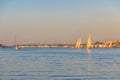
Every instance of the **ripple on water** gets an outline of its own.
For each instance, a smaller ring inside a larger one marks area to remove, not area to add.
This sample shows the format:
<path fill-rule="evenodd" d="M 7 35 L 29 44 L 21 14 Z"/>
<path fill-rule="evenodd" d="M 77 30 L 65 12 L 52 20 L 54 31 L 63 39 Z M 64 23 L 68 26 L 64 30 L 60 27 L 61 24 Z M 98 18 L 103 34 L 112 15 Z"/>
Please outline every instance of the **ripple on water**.
<path fill-rule="evenodd" d="M 83 79 L 73 78 L 70 78 L 66 79 L 62 79 L 65 80 L 81 80 Z"/>
<path fill-rule="evenodd" d="M 53 48 L 36 49 L 30 48 L 32 49 L 22 49 L 19 51 L 8 50 L 4 50 L 1 52 L 0 53 L 0 80 L 120 80 L 120 58 L 120 49 L 92 49 L 92 54 L 89 54 L 89 55 L 82 49 L 71 49 L 63 48 L 65 49 Z"/>

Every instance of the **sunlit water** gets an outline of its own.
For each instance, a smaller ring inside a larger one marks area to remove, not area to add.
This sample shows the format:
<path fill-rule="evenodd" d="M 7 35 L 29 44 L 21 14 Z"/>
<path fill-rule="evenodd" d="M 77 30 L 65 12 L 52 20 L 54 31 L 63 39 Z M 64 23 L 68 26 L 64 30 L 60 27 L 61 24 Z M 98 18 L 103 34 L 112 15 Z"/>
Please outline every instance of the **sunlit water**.
<path fill-rule="evenodd" d="M 86 49 L 80 49 L 62 48 L 25 48 L 18 51 L 17 51 L 13 48 L 0 48 L 0 80 L 120 80 L 120 48 L 101 48 L 91 49 L 91 51 L 86 51 Z"/>

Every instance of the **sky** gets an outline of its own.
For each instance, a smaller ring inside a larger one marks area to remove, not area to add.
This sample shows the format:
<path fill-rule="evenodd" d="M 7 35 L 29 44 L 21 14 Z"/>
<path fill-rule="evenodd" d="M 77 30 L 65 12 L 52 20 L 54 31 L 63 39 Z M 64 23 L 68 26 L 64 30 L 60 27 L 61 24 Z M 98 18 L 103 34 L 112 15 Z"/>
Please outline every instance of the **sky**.
<path fill-rule="evenodd" d="M 16 34 L 17 43 L 22 44 L 31 44 L 36 43 L 34 44 L 49 43 L 75 43 L 78 38 L 81 38 L 84 44 L 87 40 L 88 35 L 90 32 L 93 43 L 94 42 L 98 41 L 102 42 L 108 40 L 110 40 L 115 41 L 120 39 L 120 35 L 119 37 L 120 31 L 120 0 L 0 0 L 0 43 L 7 45 L 11 45 L 15 43 L 15 36 Z"/>

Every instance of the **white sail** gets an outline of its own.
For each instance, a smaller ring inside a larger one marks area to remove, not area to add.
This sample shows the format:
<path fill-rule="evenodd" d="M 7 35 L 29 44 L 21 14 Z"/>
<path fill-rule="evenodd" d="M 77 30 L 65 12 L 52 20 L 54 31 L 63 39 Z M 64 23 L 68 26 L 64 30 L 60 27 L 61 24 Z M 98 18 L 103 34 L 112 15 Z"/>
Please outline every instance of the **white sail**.
<path fill-rule="evenodd" d="M 78 39 L 76 43 L 75 48 L 80 48 L 81 46 L 81 39 Z"/>
<path fill-rule="evenodd" d="M 88 50 L 91 46 L 91 37 L 89 33 L 88 38 L 86 47 Z"/>

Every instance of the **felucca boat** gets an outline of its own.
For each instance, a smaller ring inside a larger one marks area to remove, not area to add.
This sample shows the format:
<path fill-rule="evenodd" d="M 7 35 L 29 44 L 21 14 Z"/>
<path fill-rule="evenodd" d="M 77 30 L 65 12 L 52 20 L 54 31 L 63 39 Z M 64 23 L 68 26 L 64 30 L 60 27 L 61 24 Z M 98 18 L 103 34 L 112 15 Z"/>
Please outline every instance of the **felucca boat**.
<path fill-rule="evenodd" d="M 91 37 L 89 33 L 88 38 L 86 48 L 86 49 L 90 49 L 91 47 L 91 42 L 92 44 L 91 39 Z"/>
<path fill-rule="evenodd" d="M 75 48 L 80 48 L 81 46 L 81 39 L 78 39 L 76 43 Z"/>
<path fill-rule="evenodd" d="M 15 46 L 16 50 L 19 50 L 20 49 L 19 45 L 17 45 Z"/>

